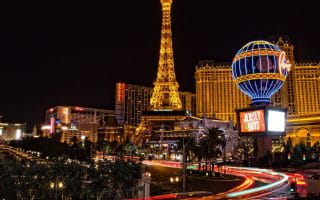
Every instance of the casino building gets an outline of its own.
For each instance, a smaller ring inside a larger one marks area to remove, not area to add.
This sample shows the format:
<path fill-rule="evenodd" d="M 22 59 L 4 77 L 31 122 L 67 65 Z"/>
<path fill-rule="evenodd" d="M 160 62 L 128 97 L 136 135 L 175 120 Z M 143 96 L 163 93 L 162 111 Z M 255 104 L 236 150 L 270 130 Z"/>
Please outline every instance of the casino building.
<path fill-rule="evenodd" d="M 1 122 L 0 120 L 0 143 L 3 141 L 19 140 L 20 139 L 25 135 L 26 129 L 26 124 L 16 123 L 9 123 Z"/>
<path fill-rule="evenodd" d="M 135 88 L 130 85 L 122 83 L 117 84 L 116 103 L 116 113 L 117 117 L 126 123 L 135 123 L 140 122 L 137 128 L 133 142 L 141 147 L 146 147 L 146 154 L 154 151 L 161 154 L 161 159 L 165 159 L 182 160 L 177 157 L 177 151 L 176 147 L 179 141 L 186 137 L 190 137 L 199 138 L 207 128 L 222 128 L 227 138 L 232 138 L 236 143 L 238 139 L 237 131 L 233 130 L 233 125 L 227 120 L 217 120 L 207 119 L 206 116 L 195 117 L 195 101 L 196 97 L 193 93 L 179 92 L 179 85 L 176 78 L 174 63 L 171 26 L 171 10 L 172 0 L 160 0 L 162 9 L 162 25 L 159 56 L 158 69 L 153 89 L 141 88 L 141 90 L 137 87 Z M 230 153 L 235 145 L 225 147 L 228 155 Z"/>
<path fill-rule="evenodd" d="M 289 135 L 295 144 L 307 137 L 308 131 L 311 136 L 312 143 L 319 141 L 320 131 L 320 126 L 319 122 L 320 114 L 320 62 L 303 62 L 295 61 L 294 56 L 294 45 L 285 40 L 280 37 L 275 43 L 284 51 L 291 65 L 291 69 L 288 74 L 287 78 L 283 87 L 272 97 L 271 101 L 274 106 L 288 108 L 288 114 L 287 139 Z M 231 120 L 237 123 L 235 109 L 245 107 L 249 105 L 249 98 L 244 95 L 236 86 L 233 81 L 231 76 L 231 63 L 218 63 L 208 60 L 202 60 L 196 67 L 195 75 L 196 83 L 196 98 L 197 103 L 196 114 L 199 117 L 206 115 L 209 118 L 216 118 L 224 120 Z"/>
<path fill-rule="evenodd" d="M 153 92 L 153 88 L 149 87 L 131 84 L 123 83 L 117 83 L 115 89 L 116 89 L 115 96 L 115 114 L 119 124 L 124 124 L 137 125 L 140 123 L 143 111 L 150 109 L 150 100 Z M 181 100 L 183 110 L 187 110 L 195 115 L 196 111 L 196 95 L 190 92 L 180 91 L 179 96 Z"/>
<path fill-rule="evenodd" d="M 195 78 L 196 82 L 196 116 L 199 117 L 205 116 L 212 119 L 232 120 L 233 122 L 237 122 L 236 116 L 235 109 L 243 108 L 249 105 L 250 101 L 249 97 L 240 91 L 232 79 L 231 72 L 231 68 L 230 64 L 226 63 L 215 63 L 212 61 L 204 60 L 199 62 L 198 66 L 196 66 Z"/>
<path fill-rule="evenodd" d="M 81 136 L 85 136 L 88 139 L 93 142 L 97 142 L 98 136 L 98 132 L 99 122 L 107 117 L 107 116 L 114 115 L 114 110 L 107 110 L 103 109 L 89 108 L 74 106 L 57 106 L 46 110 L 45 123 L 42 127 L 42 136 L 47 137 L 51 137 L 58 132 L 61 133 L 61 142 L 70 143 L 72 137 L 76 137 L 80 142 Z"/>

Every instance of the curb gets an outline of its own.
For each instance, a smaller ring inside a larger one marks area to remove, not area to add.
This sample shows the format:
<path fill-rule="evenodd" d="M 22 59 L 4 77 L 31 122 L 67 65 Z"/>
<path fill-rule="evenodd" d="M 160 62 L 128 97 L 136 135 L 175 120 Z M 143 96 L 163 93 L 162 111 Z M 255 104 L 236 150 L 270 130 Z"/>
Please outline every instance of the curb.
<path fill-rule="evenodd" d="M 231 179 L 226 180 L 224 179 L 218 179 L 216 180 L 208 178 L 195 177 L 189 176 L 191 179 L 202 180 L 202 181 L 217 182 L 231 182 L 238 181 L 242 180 L 238 178 L 233 179 L 229 180 Z"/>

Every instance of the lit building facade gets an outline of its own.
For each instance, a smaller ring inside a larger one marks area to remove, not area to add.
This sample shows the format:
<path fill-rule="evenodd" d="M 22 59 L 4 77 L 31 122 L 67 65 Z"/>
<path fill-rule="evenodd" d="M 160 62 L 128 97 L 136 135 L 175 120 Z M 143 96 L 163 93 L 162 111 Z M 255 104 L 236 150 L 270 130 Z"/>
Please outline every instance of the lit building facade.
<path fill-rule="evenodd" d="M 98 132 L 98 141 L 102 141 L 111 142 L 115 141 L 120 144 L 124 143 L 128 141 L 132 141 L 132 138 L 135 133 L 136 127 L 135 125 L 124 124 L 120 125 L 117 120 L 115 116 L 109 115 L 111 116 L 106 117 L 102 122 L 101 120 L 99 125 Z"/>
<path fill-rule="evenodd" d="M 159 134 L 156 130 L 162 130 L 164 126 L 168 134 L 164 135 L 172 135 L 174 138 L 167 138 L 171 141 L 166 140 L 168 148 L 177 145 L 177 141 L 172 139 L 178 139 L 191 132 L 193 130 L 179 130 L 175 123 L 179 121 L 181 126 L 183 120 L 195 114 L 196 102 L 196 96 L 189 92 L 178 92 L 179 85 L 176 79 L 174 67 L 174 62 L 172 41 L 171 22 L 171 8 L 172 0 L 160 0 L 162 7 L 162 21 L 160 49 L 160 53 L 158 65 L 157 77 L 154 83 L 154 88 L 149 90 L 153 93 L 150 100 L 150 105 L 146 105 L 144 110 L 140 111 L 139 121 L 133 141 L 136 144 L 142 146 L 147 143 L 150 144 L 149 148 L 153 149 L 153 144 L 155 145 L 159 144 L 159 137 L 157 138 Z M 121 99 L 121 95 L 116 95 L 116 98 Z M 125 91 L 120 88 L 122 87 L 116 87 L 121 91 Z M 187 121 L 186 124 L 190 125 L 191 121 Z M 201 121 L 202 119 L 197 118 L 197 122 Z M 164 136 L 160 140 L 160 144 L 162 140 Z"/>
<path fill-rule="evenodd" d="M 198 117 L 205 115 L 210 118 L 216 118 L 224 120 L 233 119 L 231 120 L 236 121 L 234 109 L 248 106 L 250 101 L 248 97 L 241 93 L 232 80 L 231 75 L 231 69 L 230 64 L 224 64 L 214 63 L 211 61 L 201 61 L 196 68 L 195 75 L 196 82 L 197 114 Z M 277 107 L 283 107 L 288 108 L 288 113 L 289 117 L 300 117 L 306 115 L 316 115 L 320 114 L 320 109 L 319 105 L 320 99 L 320 63 L 303 63 L 295 62 L 294 57 L 294 46 L 290 43 L 280 38 L 276 43 L 281 49 L 285 51 L 291 66 L 291 71 L 289 71 L 287 78 L 283 87 L 271 99 L 273 105 Z"/>
<path fill-rule="evenodd" d="M 162 159 L 169 160 L 182 161 L 182 153 L 177 149 L 178 144 L 182 137 L 193 137 L 197 141 L 202 140 L 205 130 L 215 127 L 219 127 L 220 130 L 222 130 L 228 139 L 226 146 L 226 157 L 231 158 L 234 153 L 239 141 L 239 136 L 237 131 L 233 129 L 233 124 L 229 121 L 215 120 L 204 118 L 199 118 L 192 116 L 180 116 L 176 115 L 169 124 L 170 119 L 168 115 L 161 116 L 166 120 L 167 124 L 163 124 L 164 119 L 158 118 L 153 117 L 153 119 L 149 119 L 149 123 L 151 120 L 155 124 L 157 121 L 162 122 L 157 125 L 152 127 L 161 127 L 160 129 L 155 131 L 144 143 L 144 148 L 149 150 L 145 153 L 147 153 L 155 159 Z"/>
<path fill-rule="evenodd" d="M 306 63 L 296 63 L 293 76 L 295 89 L 295 100 L 296 104 L 295 109 L 296 112 L 292 115 L 291 115 L 289 121 L 288 119 L 287 133 L 286 139 L 291 139 L 293 145 L 297 145 L 301 143 L 312 146 L 317 142 L 320 142 L 320 63 L 316 63 L 312 62 Z"/>
<path fill-rule="evenodd" d="M 46 111 L 46 116 L 45 121 L 47 122 L 51 122 L 51 119 L 54 118 L 56 122 L 58 121 L 63 124 L 78 123 L 98 123 L 100 119 L 102 119 L 107 116 L 109 115 L 113 115 L 114 114 L 114 110 L 110 110 L 91 108 L 80 107 L 70 106 L 57 106 L 55 107 L 50 109 Z"/>
<path fill-rule="evenodd" d="M 271 100 L 273 105 L 277 107 L 284 107 L 288 108 L 288 113 L 290 116 L 295 114 L 296 112 L 295 90 L 294 74 L 295 70 L 294 49 L 294 45 L 284 40 L 280 37 L 277 42 L 272 42 L 278 45 L 280 49 L 286 52 L 286 57 L 291 65 L 291 68 L 287 75 L 286 80 L 280 90 L 273 95 Z"/>
<path fill-rule="evenodd" d="M 306 143 L 307 139 L 310 140 L 311 145 L 320 140 L 320 62 L 296 62 L 294 56 L 294 45 L 280 38 L 275 42 L 282 50 L 286 52 L 286 56 L 292 66 L 288 74 L 285 83 L 281 89 L 271 97 L 271 101 L 274 106 L 288 108 L 288 123 L 286 131 L 286 139 L 290 138 L 293 144 Z M 196 98 L 197 104 L 196 113 L 198 117 L 206 116 L 209 118 L 216 118 L 224 120 L 231 120 L 236 121 L 235 112 L 235 108 L 240 108 L 247 107 L 250 102 L 248 97 L 240 92 L 236 85 L 232 80 L 231 75 L 231 68 L 230 64 L 221 64 L 206 60 L 199 62 L 195 72 L 196 86 Z"/>
<path fill-rule="evenodd" d="M 26 124 L 14 123 L 6 123 L 0 122 L 0 141 L 2 140 L 6 141 L 17 140 L 21 139 L 24 135 L 26 131 Z"/>
<path fill-rule="evenodd" d="M 320 63 L 314 63 L 296 63 L 294 74 L 295 88 L 296 106 L 296 110 L 295 115 L 299 116 L 308 115 L 320 115 Z"/>
<path fill-rule="evenodd" d="M 200 117 L 205 116 L 212 119 L 232 120 L 234 123 L 236 120 L 236 116 L 235 109 L 243 108 L 249 105 L 250 101 L 249 97 L 240 91 L 232 79 L 231 72 L 231 64 L 217 64 L 212 61 L 200 61 L 197 67 L 195 72 L 196 88 L 196 116 Z"/>
<path fill-rule="evenodd" d="M 179 95 L 181 100 L 182 106 L 182 110 L 185 110 L 194 115 L 195 115 L 196 111 L 196 94 L 189 92 L 179 92 Z"/>
<path fill-rule="evenodd" d="M 142 111 L 147 110 L 148 110 L 150 102 L 150 99 L 152 95 L 152 89 L 151 87 L 147 87 L 136 85 L 124 83 L 117 83 L 116 85 L 115 100 L 115 114 L 117 119 L 120 124 L 137 124 L 141 121 L 140 120 L 142 113 Z"/>
<path fill-rule="evenodd" d="M 115 114 L 119 124 L 127 124 L 136 125 L 140 123 L 143 111 L 149 110 L 150 106 L 150 101 L 153 92 L 153 88 L 149 87 L 142 86 L 124 83 L 116 83 L 115 102 Z M 179 92 L 179 96 L 181 100 L 182 104 L 182 109 L 187 110 L 192 113 L 195 113 L 196 109 L 196 95 L 190 92 Z"/>
<path fill-rule="evenodd" d="M 69 106 L 57 106 L 46 111 L 45 124 L 42 128 L 42 135 L 45 137 L 52 137 L 53 134 L 60 132 L 61 134 L 61 142 L 70 143 L 72 137 L 76 137 L 80 142 L 82 136 L 93 142 L 97 142 L 98 136 L 98 132 L 99 122 L 109 115 L 114 115 L 114 110 L 110 110 L 90 108 L 79 107 Z"/>
<path fill-rule="evenodd" d="M 298 145 L 301 143 L 305 145 L 306 146 L 313 146 L 316 142 L 320 142 L 320 115 L 313 115 L 315 116 L 311 116 L 293 117 L 287 121 L 287 130 L 286 128 L 287 134 L 284 140 L 288 140 L 290 138 L 291 141 L 293 146 Z"/>
<path fill-rule="evenodd" d="M 320 108 L 319 104 L 320 100 L 320 62 L 296 62 L 294 58 L 294 45 L 286 41 L 285 41 L 280 37 L 276 43 L 280 48 L 286 52 L 286 55 L 291 65 L 291 69 L 288 74 L 287 78 L 284 85 L 279 92 L 274 95 L 272 101 L 274 106 L 280 107 L 284 107 L 288 108 L 288 113 L 290 118 L 301 118 L 302 116 L 319 115 L 320 113 Z"/>

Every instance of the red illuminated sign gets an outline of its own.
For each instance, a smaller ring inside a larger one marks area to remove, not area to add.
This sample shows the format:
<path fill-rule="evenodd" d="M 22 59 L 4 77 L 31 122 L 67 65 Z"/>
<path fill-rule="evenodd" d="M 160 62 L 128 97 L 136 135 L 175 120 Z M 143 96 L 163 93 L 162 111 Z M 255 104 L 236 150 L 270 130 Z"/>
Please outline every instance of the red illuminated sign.
<path fill-rule="evenodd" d="M 50 132 L 52 135 L 55 131 L 55 119 L 56 118 L 52 117 L 50 119 Z"/>
<path fill-rule="evenodd" d="M 254 111 L 250 111 L 240 112 L 240 123 L 241 129 L 239 130 L 243 133 L 244 133 L 265 132 L 265 125 L 264 110 L 252 110 Z"/>
<path fill-rule="evenodd" d="M 118 95 L 116 95 L 117 97 L 117 101 L 122 102 L 124 102 L 125 88 L 125 83 L 117 83 L 117 87 L 116 85 L 117 89 L 116 94 Z"/>

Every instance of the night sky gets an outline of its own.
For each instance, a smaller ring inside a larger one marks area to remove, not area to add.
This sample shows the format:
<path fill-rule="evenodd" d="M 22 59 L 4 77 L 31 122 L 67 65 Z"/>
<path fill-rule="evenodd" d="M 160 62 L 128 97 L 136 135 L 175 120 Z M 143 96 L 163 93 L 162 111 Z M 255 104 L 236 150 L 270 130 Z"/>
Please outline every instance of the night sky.
<path fill-rule="evenodd" d="M 161 23 L 160 0 L 107 0 L 98 2 L 92 1 L 23 1 L 19 3 L 15 1 L 0 2 L 0 38 L 1 94 L 0 113 L 3 117 L 3 121 L 12 122 L 26 122 L 29 128 L 35 124 L 43 122 L 45 110 L 50 107 L 57 105 L 73 105 L 112 109 L 114 108 L 114 93 L 115 83 L 121 81 L 129 83 L 151 86 L 156 76 Z M 289 36 L 291 42 L 296 46 L 296 59 L 310 60 L 320 58 L 320 35 L 318 6 L 309 3 L 304 5 L 307 1 L 300 1 L 296 4 L 292 1 L 284 2 L 280 4 L 276 1 L 250 1 L 176 0 L 173 5 L 172 28 L 176 74 L 181 90 L 195 91 L 194 74 L 194 69 L 199 59 L 212 59 L 218 62 L 230 62 L 236 51 L 247 42 L 258 39 L 267 39 L 281 35 Z"/>

